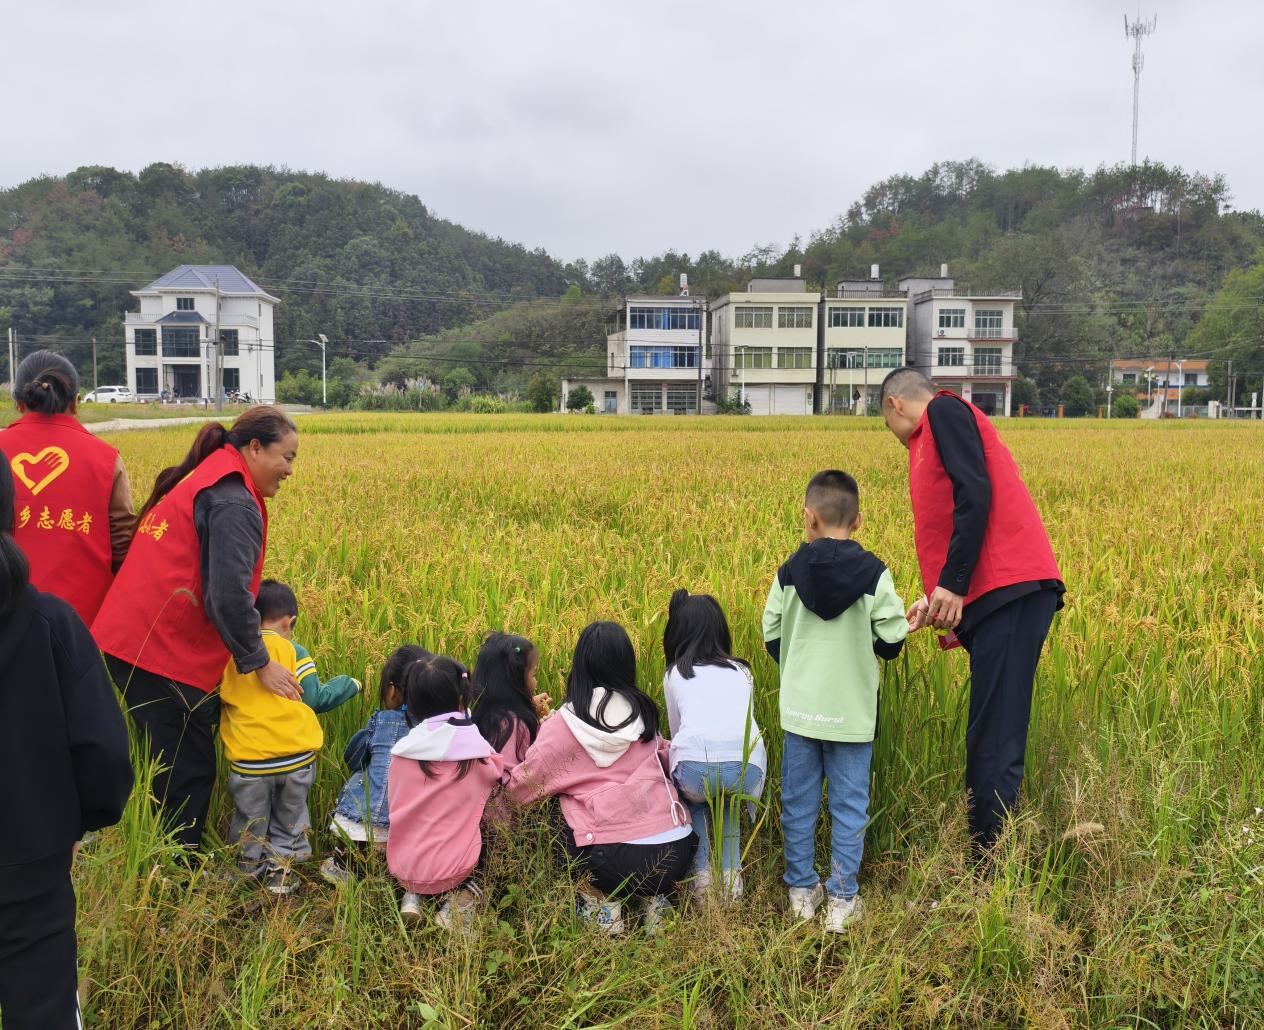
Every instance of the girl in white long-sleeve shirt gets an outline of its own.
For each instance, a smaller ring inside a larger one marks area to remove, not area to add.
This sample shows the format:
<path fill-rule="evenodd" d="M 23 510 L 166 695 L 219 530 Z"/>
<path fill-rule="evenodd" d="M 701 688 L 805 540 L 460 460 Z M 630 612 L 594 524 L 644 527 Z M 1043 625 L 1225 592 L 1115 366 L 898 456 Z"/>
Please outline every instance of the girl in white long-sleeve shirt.
<path fill-rule="evenodd" d="M 743 893 L 740 865 L 740 804 L 743 799 L 759 795 L 767 768 L 764 744 L 753 714 L 753 680 L 747 664 L 731 655 L 731 637 L 723 611 L 713 596 L 693 595 L 682 589 L 672 595 L 663 642 L 667 668 L 664 690 L 671 733 L 670 758 L 673 777 L 683 799 L 687 801 L 700 843 L 695 855 L 692 883 L 695 893 L 704 894 L 711 885 L 711 844 L 714 837 L 722 842 L 720 866 L 727 895 L 735 899 Z M 718 836 L 714 817 L 719 818 Z"/>

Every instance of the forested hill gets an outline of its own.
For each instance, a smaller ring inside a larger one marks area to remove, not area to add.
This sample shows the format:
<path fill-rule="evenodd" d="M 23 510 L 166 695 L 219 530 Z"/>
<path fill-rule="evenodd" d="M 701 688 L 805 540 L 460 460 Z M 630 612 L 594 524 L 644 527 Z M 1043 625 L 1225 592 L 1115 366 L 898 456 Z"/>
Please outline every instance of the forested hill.
<path fill-rule="evenodd" d="M 181 263 L 232 262 L 284 300 L 277 313 L 279 370 L 319 367 L 319 356 L 302 341 L 324 332 L 361 380 L 421 373 L 478 390 L 515 391 L 537 369 L 590 371 L 603 363 L 605 322 L 622 292 L 674 292 L 679 274 L 688 272 L 693 294 L 711 296 L 742 287 L 753 274 L 787 274 L 800 263 L 811 286 L 829 288 L 844 276 L 867 276 L 873 263 L 889 283 L 905 275 L 936 274 L 944 262 L 959 284 L 981 289 L 1022 289 L 1017 358 L 1036 381 L 1052 387 L 1111 355 L 1157 355 L 1188 346 L 1253 362 L 1247 374 L 1264 373 L 1264 345 L 1240 324 L 1264 284 L 1264 220 L 1258 211 L 1237 212 L 1224 179 L 1151 163 L 1084 171 L 1031 166 L 1003 171 L 971 160 L 937 163 L 920 175 L 896 175 L 871 186 L 858 200 L 839 195 L 836 222 L 787 247 L 756 247 L 744 255 L 664 253 L 627 260 L 614 254 L 564 265 L 544 253 L 476 234 L 431 215 L 420 199 L 380 186 L 270 168 L 234 167 L 190 173 L 168 164 L 154 164 L 136 176 L 104 168 L 82 168 L 62 178 L 40 178 L 0 193 L 0 327 L 14 325 L 27 349 L 36 342 L 57 346 L 83 361 L 87 337 L 101 337 L 103 361 L 121 366 L 121 313 L 131 305 L 127 290 Z M 1224 287 L 1220 312 L 1197 328 Z"/>
<path fill-rule="evenodd" d="M 37 341 L 72 345 L 94 335 L 115 346 L 121 359 L 122 312 L 135 304 L 127 292 L 182 263 L 232 263 L 284 301 L 277 311 L 276 335 L 282 342 L 325 333 L 333 340 L 380 341 L 379 348 L 473 321 L 520 299 L 560 296 L 565 288 L 562 266 L 546 254 L 475 233 L 432 215 L 419 198 L 377 185 L 273 168 L 242 166 L 190 172 L 166 163 L 150 165 L 138 175 L 101 167 L 83 167 L 61 178 L 42 177 L 0 193 L 0 325 L 16 327 L 26 348 Z M 47 269 L 69 270 L 51 277 Z"/>

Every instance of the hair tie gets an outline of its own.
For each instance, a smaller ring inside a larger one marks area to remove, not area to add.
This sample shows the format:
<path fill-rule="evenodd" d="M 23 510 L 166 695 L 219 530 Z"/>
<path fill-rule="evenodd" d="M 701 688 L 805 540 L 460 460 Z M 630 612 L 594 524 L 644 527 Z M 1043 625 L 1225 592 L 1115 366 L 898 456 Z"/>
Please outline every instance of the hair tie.
<path fill-rule="evenodd" d="M 516 654 L 520 654 L 521 652 L 521 647 L 518 645 L 514 645 L 513 649 Z"/>
<path fill-rule="evenodd" d="M 50 390 L 50 384 L 46 381 L 41 380 L 37 384 L 40 388 L 46 391 Z"/>
<path fill-rule="evenodd" d="M 463 680 L 468 680 L 469 676 L 468 672 L 462 672 L 460 678 Z"/>

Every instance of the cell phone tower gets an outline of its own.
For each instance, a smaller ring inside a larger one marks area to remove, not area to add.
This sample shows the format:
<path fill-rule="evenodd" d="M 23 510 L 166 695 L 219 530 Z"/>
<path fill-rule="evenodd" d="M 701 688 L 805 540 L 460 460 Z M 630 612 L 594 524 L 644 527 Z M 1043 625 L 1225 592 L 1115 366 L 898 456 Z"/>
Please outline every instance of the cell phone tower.
<path fill-rule="evenodd" d="M 1142 40 L 1155 31 L 1157 24 L 1157 15 L 1149 21 L 1142 21 L 1140 15 L 1140 7 L 1138 7 L 1138 17 L 1132 21 L 1124 14 L 1126 36 L 1131 37 L 1135 43 L 1132 65 L 1134 77 L 1131 164 L 1135 167 L 1137 160 L 1137 145 L 1139 114 L 1139 95 L 1141 71 L 1144 65 L 1144 55 L 1142 49 Z"/>

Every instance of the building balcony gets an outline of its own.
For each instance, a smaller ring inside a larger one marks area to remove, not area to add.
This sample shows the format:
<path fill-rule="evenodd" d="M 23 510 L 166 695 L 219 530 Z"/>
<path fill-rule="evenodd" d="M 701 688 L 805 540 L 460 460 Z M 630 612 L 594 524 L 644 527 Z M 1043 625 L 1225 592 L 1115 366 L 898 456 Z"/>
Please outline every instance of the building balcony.
<path fill-rule="evenodd" d="M 941 379 L 985 378 L 992 379 L 1014 378 L 1015 374 L 1012 361 L 1000 361 L 981 364 L 937 365 L 931 369 L 931 379 Z"/>
<path fill-rule="evenodd" d="M 965 338 L 970 341 L 990 341 L 1017 342 L 1017 333 L 1013 327 L 990 329 L 976 327 L 966 331 Z"/>

